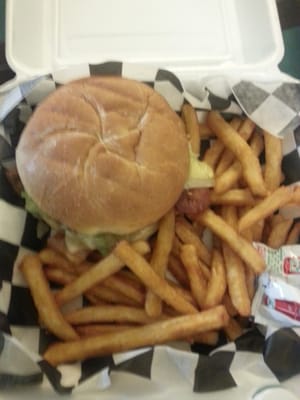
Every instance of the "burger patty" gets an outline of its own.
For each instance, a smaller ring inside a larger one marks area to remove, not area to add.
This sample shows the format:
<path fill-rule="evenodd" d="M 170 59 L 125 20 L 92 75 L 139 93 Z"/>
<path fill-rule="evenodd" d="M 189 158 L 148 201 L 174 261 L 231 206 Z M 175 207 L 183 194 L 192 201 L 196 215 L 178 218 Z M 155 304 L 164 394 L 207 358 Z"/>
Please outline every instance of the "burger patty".
<path fill-rule="evenodd" d="M 210 203 L 210 190 L 207 188 L 194 188 L 192 189 L 183 190 L 176 204 L 176 208 L 179 213 L 185 214 L 191 216 L 196 215 L 202 212 L 209 207 Z"/>

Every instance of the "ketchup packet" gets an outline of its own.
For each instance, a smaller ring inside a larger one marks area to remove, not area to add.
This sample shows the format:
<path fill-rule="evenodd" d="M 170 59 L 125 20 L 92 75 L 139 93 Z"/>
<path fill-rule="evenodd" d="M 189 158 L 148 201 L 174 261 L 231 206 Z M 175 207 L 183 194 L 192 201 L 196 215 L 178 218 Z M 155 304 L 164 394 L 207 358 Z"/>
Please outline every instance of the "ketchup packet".
<path fill-rule="evenodd" d="M 261 243 L 254 243 L 255 247 L 264 258 L 266 262 L 267 268 L 266 272 L 258 278 L 258 285 L 254 299 L 252 303 L 252 314 L 256 323 L 275 327 L 300 326 L 300 245 L 284 246 L 278 249 L 272 249 Z"/>

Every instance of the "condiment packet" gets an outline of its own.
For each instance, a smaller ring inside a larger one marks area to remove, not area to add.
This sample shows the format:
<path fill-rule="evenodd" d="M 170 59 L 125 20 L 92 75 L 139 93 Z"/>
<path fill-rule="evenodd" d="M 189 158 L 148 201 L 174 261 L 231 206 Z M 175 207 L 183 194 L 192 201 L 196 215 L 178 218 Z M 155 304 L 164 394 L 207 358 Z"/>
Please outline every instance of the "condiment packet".
<path fill-rule="evenodd" d="M 270 248 L 260 243 L 255 243 L 255 246 L 266 261 L 267 269 L 258 279 L 258 287 L 252 305 L 252 313 L 256 322 L 271 327 L 283 327 L 296 326 L 300 327 L 300 245 L 284 246 L 277 249 Z"/>

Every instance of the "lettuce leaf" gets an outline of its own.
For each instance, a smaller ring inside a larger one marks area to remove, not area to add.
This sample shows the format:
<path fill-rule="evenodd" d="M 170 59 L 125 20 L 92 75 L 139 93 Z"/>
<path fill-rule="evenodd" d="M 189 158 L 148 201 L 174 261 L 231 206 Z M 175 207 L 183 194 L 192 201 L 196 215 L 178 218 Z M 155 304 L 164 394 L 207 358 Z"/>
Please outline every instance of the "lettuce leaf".
<path fill-rule="evenodd" d="M 104 256 L 110 252 L 117 242 L 123 239 L 130 241 L 144 240 L 151 236 L 157 229 L 157 224 L 150 225 L 134 233 L 123 235 L 117 235 L 110 233 L 100 233 L 92 235 L 84 234 L 71 230 L 56 221 L 43 212 L 29 195 L 24 191 L 21 196 L 25 199 L 25 209 L 35 217 L 44 221 L 54 230 L 63 230 L 65 233 L 65 242 L 67 247 L 70 252 L 75 252 L 82 249 L 86 249 L 97 250 Z"/>

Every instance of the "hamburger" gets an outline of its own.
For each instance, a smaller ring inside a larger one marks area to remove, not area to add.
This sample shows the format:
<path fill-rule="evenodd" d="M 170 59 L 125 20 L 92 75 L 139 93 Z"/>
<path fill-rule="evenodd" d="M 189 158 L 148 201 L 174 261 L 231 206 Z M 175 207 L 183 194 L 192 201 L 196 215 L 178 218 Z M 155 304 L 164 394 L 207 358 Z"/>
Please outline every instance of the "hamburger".
<path fill-rule="evenodd" d="M 52 93 L 37 107 L 23 131 L 16 150 L 16 160 L 17 170 L 23 186 L 23 193 L 28 211 L 47 222 L 55 230 L 64 231 L 67 245 L 72 250 L 82 247 L 100 250 L 104 255 L 121 238 L 134 240 L 148 236 L 155 231 L 157 222 L 181 198 L 182 207 L 197 203 L 193 196 L 187 197 L 182 195 L 185 187 L 192 193 L 188 184 L 189 180 L 196 186 L 200 176 L 200 186 L 203 186 L 203 170 L 191 153 L 181 118 L 173 111 L 165 99 L 148 85 L 127 78 L 107 77 L 91 77 L 74 81 L 60 87 Z"/>

